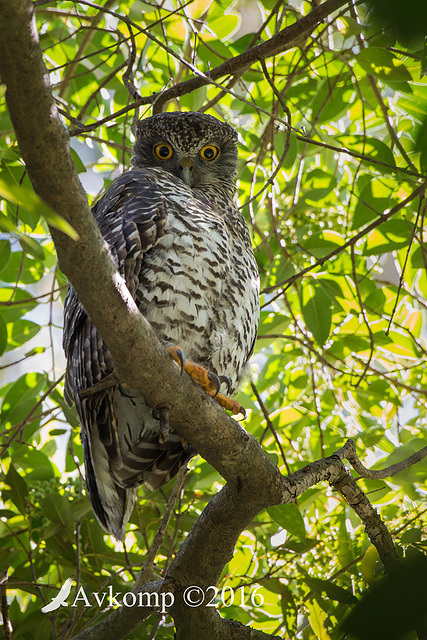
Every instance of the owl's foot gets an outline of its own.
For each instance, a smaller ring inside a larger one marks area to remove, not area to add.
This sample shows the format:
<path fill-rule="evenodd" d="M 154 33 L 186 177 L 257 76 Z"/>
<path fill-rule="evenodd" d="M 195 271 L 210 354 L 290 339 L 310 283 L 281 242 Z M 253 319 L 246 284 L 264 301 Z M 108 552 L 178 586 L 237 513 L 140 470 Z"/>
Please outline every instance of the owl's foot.
<path fill-rule="evenodd" d="M 234 415 L 241 414 L 246 415 L 245 409 L 237 401 L 219 393 L 221 383 L 225 383 L 229 393 L 231 386 L 231 382 L 227 376 L 218 376 L 200 365 L 186 359 L 182 350 L 177 346 L 166 348 L 172 359 L 181 367 L 181 373 L 184 371 L 189 374 L 192 378 L 197 383 L 224 408 L 229 411 Z"/>
<path fill-rule="evenodd" d="M 153 417 L 159 420 L 159 443 L 163 444 L 167 442 L 169 437 L 169 407 L 165 406 L 158 406 L 153 413 Z"/>
<path fill-rule="evenodd" d="M 80 398 L 83 399 L 91 396 L 100 391 L 104 391 L 116 385 L 119 381 L 119 379 L 116 372 L 112 372 L 91 386 L 81 390 L 79 393 Z"/>

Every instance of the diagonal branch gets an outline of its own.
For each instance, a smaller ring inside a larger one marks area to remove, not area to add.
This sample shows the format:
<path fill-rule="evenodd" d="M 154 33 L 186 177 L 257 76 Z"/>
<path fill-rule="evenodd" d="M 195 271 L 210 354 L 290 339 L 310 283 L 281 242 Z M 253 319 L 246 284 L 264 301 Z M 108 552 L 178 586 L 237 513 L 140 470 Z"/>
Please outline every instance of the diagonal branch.
<path fill-rule="evenodd" d="M 380 216 L 343 244 L 338 247 L 325 256 L 319 259 L 312 264 L 285 280 L 265 288 L 261 293 L 268 293 L 280 287 L 281 291 L 274 297 L 279 297 L 285 291 L 296 281 L 304 275 L 323 265 L 327 262 L 347 249 L 355 245 L 360 240 L 366 236 L 377 227 L 395 215 L 399 211 L 405 208 L 410 202 L 416 198 L 423 198 L 427 186 L 427 182 L 426 181 L 418 185 L 410 195 L 393 207 L 386 213 Z M 267 301 L 269 305 L 272 300 Z"/>
<path fill-rule="evenodd" d="M 191 609 L 185 602 L 185 588 L 191 585 L 199 590 L 199 594 L 209 596 L 209 587 L 216 584 L 225 563 L 231 559 L 236 541 L 240 533 L 267 504 L 258 502 L 256 495 L 242 498 L 230 485 L 226 485 L 208 504 L 183 543 L 169 569 L 165 580 L 141 586 L 140 592 L 150 591 L 154 585 L 158 593 L 165 592 L 174 594 L 174 602 L 168 611 L 174 618 L 177 628 L 176 640 L 185 640 L 190 637 L 196 637 L 200 640 L 238 640 L 253 639 L 266 640 L 273 637 L 265 634 L 250 635 L 249 631 L 254 631 L 227 620 L 222 619 L 216 609 L 203 606 Z M 293 502 L 309 488 L 320 482 L 328 482 L 341 494 L 362 520 L 369 538 L 376 547 L 387 571 L 391 573 L 400 562 L 390 534 L 377 512 L 343 465 L 342 458 L 350 456 L 354 446 L 349 440 L 344 447 L 328 457 L 311 463 L 287 477 L 278 478 L 278 503 L 285 504 Z M 76 636 L 73 640 L 120 640 L 130 629 L 129 624 L 138 619 L 138 613 L 134 609 L 127 619 L 123 611 L 117 609 L 99 624 Z M 141 620 L 147 616 L 147 609 L 140 609 Z"/>
<path fill-rule="evenodd" d="M 344 457 L 348 460 L 355 470 L 363 478 L 379 480 L 390 477 L 405 470 L 423 459 L 427 456 L 427 447 L 424 447 L 407 458 L 384 469 L 378 470 L 371 470 L 366 468 L 361 462 L 356 452 L 356 447 L 354 441 L 350 439 L 345 444 L 339 452 L 336 452 L 342 457 Z"/>
<path fill-rule="evenodd" d="M 149 324 L 139 312 L 123 281 L 116 272 L 87 203 L 86 196 L 75 171 L 70 153 L 68 136 L 59 119 L 48 83 L 48 74 L 43 62 L 35 26 L 33 3 L 28 0 L 0 0 L 0 73 L 6 88 L 6 99 L 22 155 L 35 191 L 78 232 L 78 241 L 59 231 L 51 229 L 61 268 L 73 284 L 83 304 L 109 348 L 124 382 L 141 391 L 151 407 L 167 404 L 170 408 L 170 418 L 178 432 L 230 482 L 226 491 L 217 501 L 232 504 L 222 496 L 233 496 L 232 502 L 240 505 L 237 510 L 227 510 L 227 525 L 232 528 L 226 539 L 234 544 L 241 530 L 241 522 L 247 522 L 264 506 L 281 500 L 280 472 L 264 453 L 255 439 L 233 420 L 187 376 L 181 376 L 179 369 L 156 338 Z M 140 623 L 142 614 L 129 609 L 115 613 L 119 629 L 130 629 Z M 225 554 L 216 554 L 208 576 L 219 576 L 221 557 L 228 557 L 233 550 L 228 541 Z M 188 559 L 182 565 L 182 570 L 186 570 Z M 217 531 L 222 528 L 219 520 Z"/>

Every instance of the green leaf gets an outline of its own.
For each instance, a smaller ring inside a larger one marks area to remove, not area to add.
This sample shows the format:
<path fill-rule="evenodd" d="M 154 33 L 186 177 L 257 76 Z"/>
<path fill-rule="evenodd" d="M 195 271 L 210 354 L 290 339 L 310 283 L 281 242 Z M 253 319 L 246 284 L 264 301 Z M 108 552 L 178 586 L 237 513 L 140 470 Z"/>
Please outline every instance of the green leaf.
<path fill-rule="evenodd" d="M 31 410 L 38 399 L 40 391 L 45 388 L 46 378 L 43 374 L 28 373 L 17 379 L 7 390 L 4 396 L 0 420 L 3 425 L 9 422 L 13 424 L 19 422 L 25 418 Z"/>
<path fill-rule="evenodd" d="M 10 491 L 7 491 L 7 496 L 15 505 L 22 514 L 26 514 L 26 498 L 29 492 L 27 485 L 22 476 L 18 473 L 13 465 L 11 465 L 8 472 L 5 477 L 5 483 L 10 487 Z"/>
<path fill-rule="evenodd" d="M 20 283 L 28 284 L 37 282 L 43 277 L 46 272 L 46 265 L 43 259 L 34 259 L 25 253 L 24 257 L 22 252 L 14 251 L 11 255 L 8 265 L 2 270 L 1 277 L 4 282 L 16 283 L 18 277 Z"/>
<path fill-rule="evenodd" d="M 2 318 L 7 323 L 14 322 L 36 306 L 37 302 L 30 293 L 23 289 L 8 287 L 4 287 L 0 289 L 0 301 Z"/>
<path fill-rule="evenodd" d="M 198 48 L 198 55 L 201 60 L 205 63 L 210 65 L 211 69 L 225 61 L 229 56 L 229 50 L 220 40 L 214 41 L 210 40 L 208 46 L 202 42 Z"/>
<path fill-rule="evenodd" d="M 352 223 L 352 229 L 356 230 L 374 220 L 379 218 L 384 212 L 392 207 L 394 203 L 390 188 L 382 184 L 380 180 L 369 179 L 367 185 L 365 180 L 359 184 L 363 185 L 357 200 Z"/>
<path fill-rule="evenodd" d="M 74 240 L 78 240 L 78 234 L 64 218 L 58 214 L 36 195 L 37 194 L 26 187 L 15 184 L 9 183 L 0 178 L 0 196 L 15 204 L 20 204 L 30 211 L 44 216 L 48 223 L 50 225 L 66 234 Z"/>
<path fill-rule="evenodd" d="M 358 23 L 355 19 L 349 16 L 341 17 L 337 19 L 337 25 L 341 33 L 342 33 L 347 37 L 358 35 L 363 32 L 363 26 Z"/>
<path fill-rule="evenodd" d="M 11 252 L 9 240 L 0 240 L 0 271 L 6 267 L 9 261 Z"/>
<path fill-rule="evenodd" d="M 379 255 L 383 253 L 387 253 L 399 248 L 406 247 L 412 234 L 412 229 L 410 224 L 406 220 L 388 220 L 383 223 L 368 235 L 366 246 L 364 250 L 364 255 Z"/>
<path fill-rule="evenodd" d="M 298 143 L 295 131 L 291 131 L 290 134 L 289 147 L 282 166 L 283 168 L 288 170 L 292 168 L 295 162 L 297 154 Z M 280 159 L 284 152 L 288 136 L 288 130 L 279 130 L 274 137 L 274 146 L 278 159 Z"/>
<path fill-rule="evenodd" d="M 374 582 L 375 578 L 375 573 L 380 565 L 380 558 L 377 550 L 375 546 L 371 544 L 365 552 L 360 565 L 362 575 L 365 581 L 370 585 Z"/>
<path fill-rule="evenodd" d="M 284 584 L 280 583 L 281 585 L 281 599 L 280 603 L 281 605 L 282 613 L 286 626 L 288 637 L 292 638 L 296 637 L 297 629 L 298 608 L 297 607 L 292 593 L 290 589 Z"/>
<path fill-rule="evenodd" d="M 427 6 L 424 0 L 407 0 L 403 3 L 402 0 L 368 0 L 368 5 L 373 9 L 374 29 L 386 27 L 387 31 L 393 33 L 406 45 L 416 46 L 420 39 L 425 37 L 427 21 Z"/>
<path fill-rule="evenodd" d="M 73 160 L 74 165 L 77 171 L 77 173 L 83 173 L 87 172 L 87 170 L 76 150 L 71 147 L 70 148 L 70 149 Z"/>
<path fill-rule="evenodd" d="M 331 640 L 331 636 L 327 632 L 325 627 L 325 623 L 327 615 L 320 606 L 317 601 L 313 600 L 306 603 L 306 605 L 310 612 L 309 617 L 309 621 L 312 629 L 316 636 L 317 640 Z"/>
<path fill-rule="evenodd" d="M 319 345 L 323 345 L 327 340 L 330 333 L 332 316 L 331 309 L 330 299 L 324 292 L 320 286 L 309 285 L 302 291 L 302 314 L 307 327 L 311 332 Z"/>
<path fill-rule="evenodd" d="M 335 250 L 344 243 L 343 237 L 335 231 L 328 230 L 315 233 L 308 238 L 304 243 L 304 249 L 317 258 L 322 258 Z"/>
<path fill-rule="evenodd" d="M 71 503 L 72 517 L 73 522 L 77 522 L 81 518 L 92 511 L 92 507 L 90 501 L 88 497 L 81 498 L 83 499 L 76 500 Z"/>
<path fill-rule="evenodd" d="M 53 478 L 54 474 L 53 465 L 47 456 L 41 451 L 37 449 L 21 448 L 14 454 L 14 463 L 18 463 L 20 467 L 28 472 L 42 468 L 50 468 L 49 478 Z"/>
<path fill-rule="evenodd" d="M 284 505 L 280 505 L 269 507 L 267 511 L 271 518 L 281 527 L 293 535 L 294 535 L 303 540 L 306 538 L 306 532 L 303 518 L 296 504 L 292 503 Z"/>
<path fill-rule="evenodd" d="M 368 158 L 376 159 L 392 167 L 396 167 L 396 164 L 393 153 L 390 147 L 381 140 L 373 137 L 357 135 L 341 135 L 336 137 L 345 147 L 349 147 L 352 151 L 368 157 L 362 160 L 363 164 L 383 173 L 393 171 L 384 166 L 380 166 L 374 162 L 370 162 Z"/>
<path fill-rule="evenodd" d="M 8 325 L 8 341 L 7 350 L 13 349 L 27 342 L 35 336 L 40 331 L 41 327 L 30 320 L 22 319 Z"/>
<path fill-rule="evenodd" d="M 414 630 L 421 625 L 425 624 L 425 604 L 427 597 L 427 559 L 423 553 L 415 552 L 413 557 L 407 558 L 388 575 L 366 592 L 360 602 L 353 608 L 342 624 L 342 629 L 352 637 L 373 640 L 380 638 L 386 638 L 392 640 L 397 640 L 416 637 Z"/>
<path fill-rule="evenodd" d="M 355 57 L 358 63 L 362 66 L 365 71 L 387 83 L 394 82 L 410 82 L 413 78 L 404 65 L 393 53 L 382 48 L 371 46 L 359 52 Z"/>
<path fill-rule="evenodd" d="M 311 107 L 313 115 L 313 119 L 317 122 L 327 122 L 338 117 L 348 109 L 348 99 L 346 87 L 335 87 L 335 91 L 331 92 L 331 79 L 329 76 L 318 88 L 312 103 Z"/>
<path fill-rule="evenodd" d="M 53 522 L 60 524 L 65 527 L 74 526 L 71 510 L 71 506 L 68 500 L 65 496 L 58 494 L 50 494 L 41 500 L 40 504 L 46 516 Z"/>
<path fill-rule="evenodd" d="M 358 604 L 358 599 L 353 594 L 332 582 L 318 578 L 310 577 L 305 577 L 304 581 L 315 593 L 325 593 L 330 599 L 347 604 Z"/>
<path fill-rule="evenodd" d="M 412 528 L 402 533 L 401 542 L 403 544 L 412 544 L 416 543 L 421 542 L 423 534 L 423 533 L 422 529 L 416 528 Z"/>
<path fill-rule="evenodd" d="M 8 232 L 12 235 L 17 235 L 24 243 L 32 248 L 34 252 L 40 251 L 37 242 L 27 234 L 22 232 L 9 218 L 0 211 L 0 230 Z"/>
<path fill-rule="evenodd" d="M 419 245 L 411 255 L 411 264 L 414 269 L 426 268 L 427 262 L 427 243 L 422 244 L 424 245 Z"/>
<path fill-rule="evenodd" d="M 222 14 L 218 19 L 209 21 L 209 28 L 212 29 L 220 40 L 230 36 L 238 27 L 239 20 L 238 16 L 230 13 L 231 14 Z"/>

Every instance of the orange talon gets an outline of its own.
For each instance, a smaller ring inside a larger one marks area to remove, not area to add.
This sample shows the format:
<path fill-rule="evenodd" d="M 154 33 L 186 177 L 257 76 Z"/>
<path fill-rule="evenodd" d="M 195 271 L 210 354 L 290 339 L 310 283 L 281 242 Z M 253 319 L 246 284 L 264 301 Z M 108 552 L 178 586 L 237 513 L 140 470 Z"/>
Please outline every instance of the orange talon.
<path fill-rule="evenodd" d="M 229 411 L 234 415 L 241 414 L 246 418 L 246 411 L 242 405 L 238 402 L 222 394 L 218 393 L 215 399 L 222 407 Z"/>
<path fill-rule="evenodd" d="M 227 382 L 227 386 L 230 387 L 228 378 L 221 376 L 220 378 L 208 370 L 204 367 L 193 362 L 185 359 L 183 352 L 178 346 L 167 347 L 167 350 L 172 359 L 181 367 L 181 371 L 184 371 L 212 397 L 224 408 L 229 411 L 234 415 L 241 413 L 245 416 L 246 414 L 245 409 L 236 401 L 222 394 L 218 393 L 221 381 Z"/>

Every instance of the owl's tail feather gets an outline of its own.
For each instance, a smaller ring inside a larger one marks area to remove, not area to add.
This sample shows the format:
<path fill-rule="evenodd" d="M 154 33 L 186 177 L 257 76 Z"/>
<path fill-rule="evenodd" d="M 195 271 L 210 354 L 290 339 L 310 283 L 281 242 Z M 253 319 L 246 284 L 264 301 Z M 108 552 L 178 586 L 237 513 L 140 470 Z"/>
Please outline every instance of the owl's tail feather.
<path fill-rule="evenodd" d="M 123 541 L 125 536 L 126 526 L 132 512 L 136 496 L 136 488 L 125 489 L 115 482 L 111 472 L 108 456 L 105 448 L 100 441 L 89 440 L 87 434 L 82 432 L 82 439 L 84 454 L 86 478 L 86 484 L 93 509 L 99 524 L 117 539 Z"/>
<path fill-rule="evenodd" d="M 175 432 L 170 433 L 170 441 L 160 444 L 158 435 L 134 443 L 128 442 L 128 449 L 126 453 L 122 450 L 120 460 L 112 459 L 111 454 L 99 438 L 89 438 L 84 431 L 82 437 L 85 461 L 86 483 L 94 512 L 101 526 L 118 540 L 123 540 L 126 532 L 126 525 L 132 513 L 137 493 L 137 486 L 145 482 L 151 490 L 156 490 L 165 484 L 178 473 L 180 467 L 188 461 L 196 452 L 191 447 L 183 445 Z"/>

